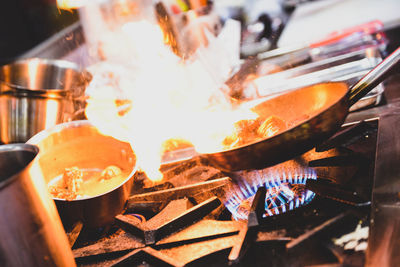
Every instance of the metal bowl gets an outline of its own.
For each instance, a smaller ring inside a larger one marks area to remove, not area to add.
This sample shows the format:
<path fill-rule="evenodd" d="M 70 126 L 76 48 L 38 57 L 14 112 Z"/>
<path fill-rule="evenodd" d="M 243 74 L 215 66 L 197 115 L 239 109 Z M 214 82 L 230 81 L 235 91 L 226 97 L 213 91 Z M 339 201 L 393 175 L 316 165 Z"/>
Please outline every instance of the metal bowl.
<path fill-rule="evenodd" d="M 114 216 L 120 213 L 124 209 L 125 203 L 130 194 L 133 181 L 132 177 L 136 171 L 136 157 L 129 143 L 126 143 L 102 134 L 87 120 L 82 120 L 63 123 L 41 132 L 29 139 L 27 143 L 37 145 L 41 151 L 33 163 L 39 166 L 47 183 L 56 177 L 64 173 L 66 168 L 70 168 L 75 166 L 81 169 L 92 169 L 94 168 L 103 169 L 110 165 L 115 165 L 130 173 L 123 183 L 109 191 L 97 196 L 73 200 L 66 200 L 54 198 L 61 218 L 65 227 L 68 228 L 79 221 L 83 223 L 86 227 L 101 227 L 113 222 Z"/>
<path fill-rule="evenodd" d="M 92 78 L 91 74 L 78 68 L 74 63 L 62 60 L 56 60 L 32 58 L 5 65 L 0 68 L 0 142 L 5 143 L 19 143 L 25 142 L 35 134 L 54 125 L 72 120 L 75 113 L 84 108 L 85 103 L 84 98 L 84 91 L 87 85 Z"/>

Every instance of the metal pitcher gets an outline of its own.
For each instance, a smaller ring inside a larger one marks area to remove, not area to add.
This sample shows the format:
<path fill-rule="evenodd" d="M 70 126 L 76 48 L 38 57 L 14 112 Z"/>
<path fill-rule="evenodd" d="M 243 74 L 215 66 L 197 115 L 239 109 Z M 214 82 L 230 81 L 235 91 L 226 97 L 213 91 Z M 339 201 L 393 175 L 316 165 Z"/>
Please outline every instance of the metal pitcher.
<path fill-rule="evenodd" d="M 0 146 L 0 266 L 76 266 L 73 255 L 53 200 L 50 197 L 42 175 L 40 170 L 34 167 L 31 163 L 38 153 L 39 150 L 37 146 L 26 144 L 10 144 Z"/>

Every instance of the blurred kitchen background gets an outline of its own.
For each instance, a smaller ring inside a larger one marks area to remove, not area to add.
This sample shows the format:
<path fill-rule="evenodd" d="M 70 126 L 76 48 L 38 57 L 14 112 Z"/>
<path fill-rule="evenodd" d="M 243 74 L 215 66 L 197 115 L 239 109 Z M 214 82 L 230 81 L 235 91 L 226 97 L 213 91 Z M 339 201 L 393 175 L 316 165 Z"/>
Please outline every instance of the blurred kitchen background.
<path fill-rule="evenodd" d="M 21 54 L 29 50 L 53 36 L 74 23 L 78 22 L 79 18 L 76 10 L 64 10 L 57 8 L 57 4 L 56 0 L 13 0 L 11 1 L 2 1 L 0 12 L 0 64 L 5 64 L 12 61 Z"/>
<path fill-rule="evenodd" d="M 232 89 L 228 92 L 233 98 L 242 99 L 260 98 L 316 83 L 327 81 L 342 81 L 351 86 L 378 64 L 391 52 L 400 45 L 400 0 L 317 0 L 313 1 L 299 0 L 216 0 L 212 1 L 202 0 L 162 0 L 171 15 L 186 13 L 187 6 L 207 3 L 217 15 L 218 21 L 212 29 L 211 33 L 217 33 L 235 25 L 227 22 L 239 21 L 240 28 L 234 28 L 224 36 L 238 37 L 225 42 L 228 48 L 236 48 L 236 40 L 240 41 L 237 50 L 232 49 L 246 68 L 241 68 L 241 64 L 232 65 L 232 71 L 228 73 L 231 78 L 224 80 L 211 80 L 223 89 Z M 113 27 L 102 27 L 102 23 L 109 26 L 114 22 L 122 22 L 125 18 L 106 21 L 88 20 L 92 17 L 82 18 L 84 9 L 62 9 L 57 5 L 68 0 L 13 0 L 3 2 L 0 9 L 0 66 L 21 58 L 30 58 L 37 57 L 55 59 L 66 59 L 75 63 L 82 67 L 90 67 L 89 52 L 95 50 L 100 59 L 111 59 L 109 67 L 117 76 L 105 76 L 126 78 L 117 72 L 121 69 L 115 67 L 119 61 L 138 64 L 123 49 L 133 48 L 119 40 L 130 40 L 129 38 L 123 39 Z M 366 183 L 362 172 L 358 171 L 361 191 L 368 195 L 367 202 L 354 202 L 355 191 L 345 191 L 344 198 L 338 200 L 348 205 L 347 195 L 356 207 L 367 207 L 364 212 L 373 218 L 375 228 L 371 228 L 368 246 L 370 253 L 367 259 L 371 266 L 384 265 L 372 264 L 383 258 L 398 262 L 398 249 L 400 213 L 398 207 L 398 164 L 393 164 L 400 154 L 400 143 L 395 141 L 399 122 L 400 93 L 399 88 L 400 80 L 399 71 L 396 76 L 386 84 L 380 84 L 352 107 L 351 112 L 346 121 L 350 125 L 359 121 L 371 121 L 382 115 L 393 113 L 393 117 L 382 116 L 383 120 L 370 127 L 374 129 L 378 126 L 381 139 L 377 141 L 378 147 L 374 164 L 375 172 Z M 303 240 L 322 229 L 319 225 L 314 225 L 314 211 L 310 207 L 312 228 L 308 223 L 306 229 L 311 229 L 311 233 L 296 230 L 294 236 L 285 236 L 293 230 L 284 231 L 279 243 L 290 241 L 288 248 L 293 244 L 303 246 Z M 106 254 L 111 246 L 103 246 L 100 240 L 96 245 L 98 249 L 94 253 L 84 240 L 73 248 L 74 256 L 84 262 L 86 255 L 95 256 Z M 373 181 L 379 181 L 386 186 L 385 190 L 391 193 L 395 190 L 396 194 L 393 203 L 387 204 L 386 199 L 381 203 L 374 203 L 370 211 L 371 195 L 368 190 L 382 194 L 381 188 L 376 192 L 372 189 Z M 145 85 L 149 88 L 161 89 L 164 93 L 167 85 L 174 87 L 175 81 L 183 79 L 168 79 L 160 86 L 153 86 L 153 80 L 163 81 L 163 71 L 154 71 L 154 57 L 149 60 L 145 57 L 157 53 L 141 53 L 143 62 L 150 62 L 148 69 L 157 74 L 158 79 L 147 79 Z M 216 67 L 226 58 L 222 52 L 229 49 L 215 49 L 210 45 L 210 56 L 204 60 L 207 64 L 209 77 L 214 78 L 221 69 Z M 165 188 L 169 189 L 170 181 L 178 181 L 176 188 L 188 185 L 186 175 L 174 174 L 175 168 L 170 167 L 170 180 L 164 180 Z M 131 110 L 130 102 L 113 101 L 114 106 L 123 107 L 117 112 L 120 117 Z M 153 111 L 147 113 L 143 112 L 139 117 L 143 117 L 146 125 L 151 124 L 158 129 L 163 128 L 152 120 Z M 97 37 L 104 37 L 103 49 L 87 49 Z M 201 83 L 194 82 L 184 88 L 191 93 L 196 93 L 196 85 L 206 89 L 210 87 L 208 82 L 205 86 Z M 132 0 L 85 0 L 92 3 L 132 3 Z M 74 112 L 74 119 L 86 119 L 80 105 Z M 94 21 L 97 27 L 92 28 L 94 35 L 85 34 L 84 28 Z M 160 95 L 150 94 L 150 101 L 137 101 L 143 103 L 156 103 L 156 99 L 163 99 Z M 147 0 L 135 0 L 135 4 L 146 1 L 152 8 L 161 1 Z M 119 91 L 114 95 L 118 96 L 124 84 L 128 89 L 136 88 L 129 83 L 121 83 L 121 86 L 114 87 Z M 29 108 L 21 109 L 25 118 L 35 117 Z M 196 176 L 192 183 L 208 181 L 209 177 L 205 175 L 200 177 Z M 91 68 L 94 78 L 101 77 L 101 69 Z M 84 107 L 85 98 L 80 95 L 75 100 Z M 95 91 L 96 84 L 92 82 L 88 89 L 101 94 L 102 90 Z M 163 131 L 150 131 L 144 127 L 136 127 L 147 132 L 164 134 Z M 137 193 L 152 192 L 159 189 L 151 187 Z M 3 105 L 17 112 L 19 105 Z M 201 256 L 191 252 L 193 259 L 187 259 L 188 263 Z M 259 253 L 259 255 L 274 260 L 269 254 Z M 144 46 L 148 51 L 153 48 L 146 42 Z M 371 134 L 367 131 L 360 134 L 366 138 Z M 224 39 L 219 39 L 210 38 L 215 44 Z M 323 220 L 321 225 L 328 225 L 332 222 Z M 144 136 L 154 144 L 155 138 Z M 221 77 L 226 77 L 227 71 L 221 71 Z M 372 156 L 376 146 L 370 145 Z M 366 255 L 362 254 L 360 263 L 364 261 Z M 115 100 L 127 100 L 121 96 Z M 50 109 L 45 109 L 49 114 L 54 112 Z M 365 170 L 369 173 L 371 163 Z M 327 232 L 331 232 L 329 227 L 323 229 Z M 76 240 L 76 234 L 71 243 L 73 245 Z M 361 265 L 346 265 L 344 260 L 344 266 L 363 266 Z M 108 119 L 100 116 L 102 122 Z M 222 260 L 227 264 L 227 256 Z M 258 261 L 264 265 L 265 259 Z M 10 125 L 19 125 L 13 121 Z M 124 93 L 134 91 L 127 89 Z M 194 239 L 203 240 L 201 236 Z M 123 244 L 134 244 L 129 241 Z M 131 123 L 135 127 L 140 124 Z M 97 14 L 90 13 L 95 18 Z M 99 31 L 101 36 L 95 36 Z M 190 97 L 199 102 L 196 97 Z M 168 197 L 163 196 L 163 202 Z M 237 239 L 232 239 L 238 245 Z M 45 116 L 38 116 L 41 120 Z M 342 177 L 338 175 L 338 182 Z M 140 183 L 140 190 L 144 186 Z M 119 250 L 119 246 L 112 246 Z M 383 254 L 382 249 L 388 252 Z M 199 248 L 192 251 L 201 251 Z M 4 115 L 6 123 L 8 118 Z M 179 252 L 184 255 L 189 253 Z M 281 258 L 286 259 L 286 254 Z M 335 172 L 337 166 L 333 166 Z M 280 223 L 272 223 L 280 226 Z M 121 72 L 124 74 L 132 72 Z M 8 116 L 14 118 L 19 116 Z"/>
<path fill-rule="evenodd" d="M 308 1 L 304 0 L 253 0 L 249 1 L 239 0 L 230 1 L 226 0 L 213 1 L 222 22 L 230 18 L 240 20 L 242 27 L 241 56 L 245 57 L 278 47 L 285 47 L 312 42 L 326 36 L 334 31 L 375 20 L 380 20 L 385 26 L 386 30 L 400 24 L 400 17 L 398 13 L 400 2 L 396 0 L 323 0 Z M 37 56 L 50 57 L 63 57 L 54 51 L 42 52 L 48 50 L 59 49 L 61 45 L 55 46 L 54 42 L 64 41 L 62 50 L 68 49 L 68 43 L 84 42 L 80 27 L 79 15 L 76 9 L 65 10 L 57 7 L 57 0 L 16 0 L 12 1 L 3 1 L 0 11 L 0 65 L 13 61 L 19 57 Z"/>

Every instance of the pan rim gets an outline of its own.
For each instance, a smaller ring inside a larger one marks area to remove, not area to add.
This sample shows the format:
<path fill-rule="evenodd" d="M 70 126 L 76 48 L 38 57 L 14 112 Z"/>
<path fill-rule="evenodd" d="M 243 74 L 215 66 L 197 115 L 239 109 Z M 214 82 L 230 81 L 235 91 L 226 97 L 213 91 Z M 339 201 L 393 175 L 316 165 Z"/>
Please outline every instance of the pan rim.
<path fill-rule="evenodd" d="M 56 125 L 51 128 L 46 129 L 42 131 L 35 135 L 26 142 L 26 144 L 36 145 L 39 142 L 51 134 L 55 134 L 60 132 L 67 127 L 68 129 L 81 127 L 84 126 L 88 126 L 92 127 L 97 130 L 99 130 L 88 120 L 79 120 L 75 121 L 72 121 L 59 124 Z M 125 185 L 128 181 L 132 179 L 138 170 L 137 162 L 135 162 L 134 166 L 129 174 L 120 185 L 98 195 L 69 200 L 62 198 L 57 198 L 52 196 L 52 199 L 63 202 L 73 202 L 90 200 L 96 198 L 106 195 L 116 190 Z M 111 136 L 109 136 L 121 142 L 126 143 L 115 138 Z M 38 160 L 40 157 L 40 153 L 39 151 L 37 158 Z M 132 150 L 135 155 L 133 148 Z M 100 131 L 99 133 L 103 135 Z"/>
<path fill-rule="evenodd" d="M 281 137 L 286 133 L 298 127 L 303 124 L 310 122 L 315 116 L 311 116 L 311 117 L 292 126 L 277 134 L 267 138 L 263 139 L 259 139 L 243 145 L 229 149 L 222 150 L 213 152 L 199 153 L 205 156 L 220 155 L 233 153 L 239 151 L 266 141 L 266 140 L 270 140 L 272 142 L 277 139 Z M 291 93 L 295 91 L 313 87 L 320 85 L 327 84 L 340 84 L 344 85 L 347 89 L 345 94 L 344 94 L 334 102 L 328 106 L 324 106 L 324 109 L 319 112 L 318 114 L 322 113 L 334 106 L 338 104 L 344 98 L 348 99 L 348 95 L 350 90 L 350 86 L 346 83 L 341 81 L 328 81 L 324 82 L 319 82 L 287 91 L 270 98 L 264 97 L 268 99 L 258 103 L 260 104 L 266 101 L 280 97 L 281 97 L 287 93 Z M 259 98 L 254 101 L 259 101 L 264 98 Z M 255 100 L 250 100 L 253 101 Z M 348 111 L 348 106 L 347 111 Z"/>

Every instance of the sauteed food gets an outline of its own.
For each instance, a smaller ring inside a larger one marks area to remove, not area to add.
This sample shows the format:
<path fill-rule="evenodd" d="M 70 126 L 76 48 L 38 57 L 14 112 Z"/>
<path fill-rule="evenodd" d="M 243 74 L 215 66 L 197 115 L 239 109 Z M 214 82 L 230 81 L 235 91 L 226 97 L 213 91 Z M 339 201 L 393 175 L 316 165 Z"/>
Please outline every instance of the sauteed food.
<path fill-rule="evenodd" d="M 129 173 L 122 171 L 119 167 L 111 165 L 105 168 L 104 170 L 95 168 L 91 169 L 80 169 L 77 167 L 66 168 L 63 174 L 56 177 L 50 181 L 48 185 L 49 191 L 53 197 L 68 200 L 73 200 L 96 196 L 107 192 L 119 186 L 128 177 Z"/>
<path fill-rule="evenodd" d="M 288 126 L 287 127 L 287 123 L 278 117 L 274 116 L 270 116 L 265 119 L 260 118 L 249 120 L 242 120 L 238 121 L 235 125 L 235 132 L 231 135 L 227 137 L 223 140 L 223 145 L 225 149 L 230 149 L 251 143 L 266 138 L 270 137 L 286 130 Z"/>
<path fill-rule="evenodd" d="M 256 105 L 252 107 L 252 111 L 265 118 L 271 115 L 278 116 L 289 123 L 288 128 L 271 137 L 261 138 L 257 141 L 249 142 L 241 142 L 245 145 L 222 151 L 202 154 L 202 157 L 206 158 L 210 164 L 219 169 L 228 172 L 255 169 L 262 169 L 290 159 L 300 155 L 310 150 L 330 137 L 338 130 L 345 120 L 349 112 L 349 108 L 392 73 L 394 69 L 400 65 L 400 46 L 372 70 L 350 88 L 346 82 L 328 82 L 316 84 L 284 92 L 275 97 L 255 100 Z M 227 142 L 228 147 L 236 142 Z"/>

